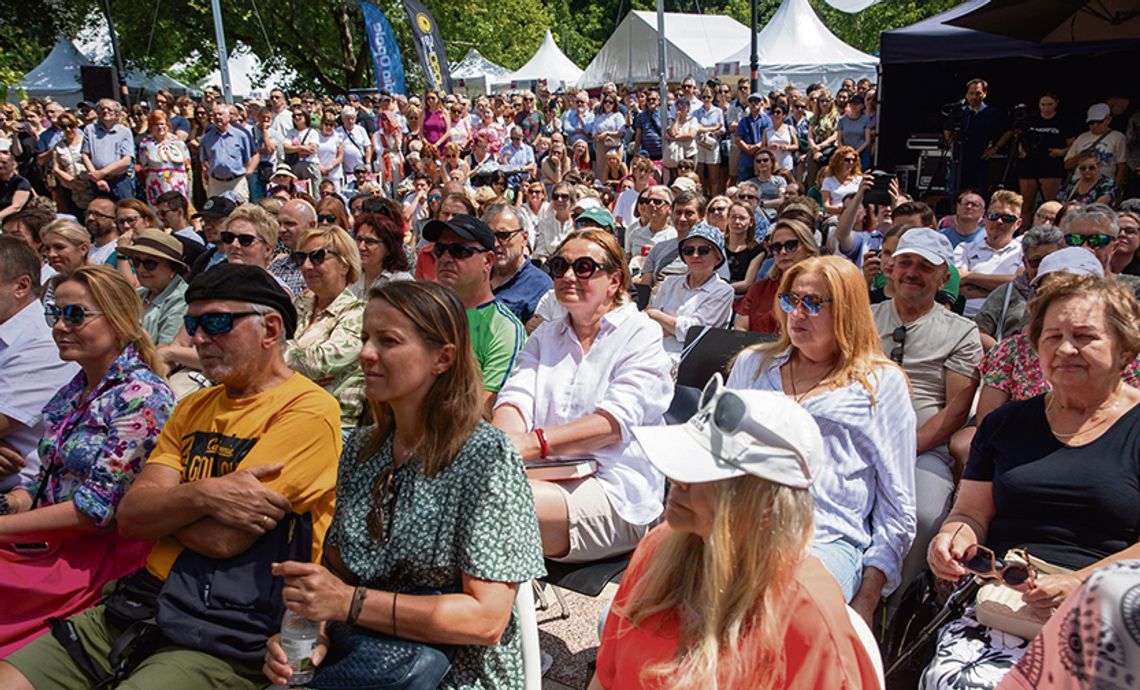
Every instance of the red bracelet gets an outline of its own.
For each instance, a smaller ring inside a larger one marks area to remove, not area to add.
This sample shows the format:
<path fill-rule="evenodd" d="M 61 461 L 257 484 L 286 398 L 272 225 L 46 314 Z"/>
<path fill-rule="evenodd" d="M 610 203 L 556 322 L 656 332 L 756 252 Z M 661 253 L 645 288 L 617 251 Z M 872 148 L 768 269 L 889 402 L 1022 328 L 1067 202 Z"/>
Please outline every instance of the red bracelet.
<path fill-rule="evenodd" d="M 534 432 L 540 444 L 540 458 L 544 459 L 548 457 L 550 453 L 550 449 L 543 430 L 540 428 L 536 428 Z"/>

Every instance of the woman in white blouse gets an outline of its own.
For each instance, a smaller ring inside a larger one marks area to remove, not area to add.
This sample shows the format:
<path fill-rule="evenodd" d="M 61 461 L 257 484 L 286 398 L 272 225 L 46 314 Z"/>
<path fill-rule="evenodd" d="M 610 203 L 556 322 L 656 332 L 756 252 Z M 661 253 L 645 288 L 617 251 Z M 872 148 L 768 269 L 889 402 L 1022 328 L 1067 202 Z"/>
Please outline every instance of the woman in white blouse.
<path fill-rule="evenodd" d="M 629 273 L 619 245 L 608 230 L 592 229 L 573 232 L 557 249 L 549 260 L 556 298 L 568 313 L 565 317 L 542 325 L 530 337 L 519 358 L 518 367 L 498 395 L 492 423 L 506 431 L 526 462 L 550 458 L 588 458 L 596 461 L 597 473 L 587 478 L 558 482 L 531 480 L 545 555 L 565 562 L 588 562 L 631 551 L 663 511 L 664 479 L 652 466 L 630 433 L 633 426 L 662 424 L 673 393 L 671 363 L 662 346 L 662 331 L 628 301 Z"/>
<path fill-rule="evenodd" d="M 813 415 L 823 434 L 827 462 L 811 486 L 815 502 L 815 533 L 812 550 L 839 582 L 851 606 L 868 622 L 882 595 L 898 587 L 903 563 L 916 531 L 914 472 L 916 452 L 916 421 L 904 372 L 884 356 L 873 321 L 866 284 L 857 266 L 842 257 L 813 257 L 796 264 L 783 274 L 778 294 L 779 340 L 741 352 L 725 385 L 730 388 L 773 390 L 791 396 Z"/>
<path fill-rule="evenodd" d="M 664 348 L 676 358 L 680 353 L 689 330 L 694 327 L 724 327 L 729 324 L 735 289 L 715 272 L 726 260 L 723 235 L 716 227 L 703 222 L 696 224 L 679 244 L 680 257 L 687 269 L 687 274 L 667 276 L 643 313 L 659 325 L 664 334 Z"/>

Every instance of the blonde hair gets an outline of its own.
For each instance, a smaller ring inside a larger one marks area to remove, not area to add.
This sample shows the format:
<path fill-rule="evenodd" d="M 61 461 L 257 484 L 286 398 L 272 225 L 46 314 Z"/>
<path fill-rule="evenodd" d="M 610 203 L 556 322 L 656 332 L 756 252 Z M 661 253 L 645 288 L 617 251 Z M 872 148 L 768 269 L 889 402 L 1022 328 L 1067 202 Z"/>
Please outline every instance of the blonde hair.
<path fill-rule="evenodd" d="M 50 234 L 54 234 L 59 236 L 74 246 L 79 247 L 85 244 L 90 247 L 91 239 L 89 232 L 75 221 L 67 219 L 59 219 L 51 222 L 41 229 L 40 234 L 41 242 L 46 242 L 46 237 Z"/>
<path fill-rule="evenodd" d="M 996 191 L 991 195 L 989 203 L 992 205 L 996 203 L 1011 206 L 1020 210 L 1023 206 L 1023 199 L 1022 195 L 1011 190 L 1001 189 Z"/>
<path fill-rule="evenodd" d="M 644 684 L 669 690 L 749 686 L 753 688 L 772 688 L 786 680 L 770 670 L 782 667 L 783 639 L 781 612 L 784 598 L 810 543 L 813 530 L 813 502 L 808 490 L 791 488 L 751 475 L 716 482 L 715 514 L 709 539 L 676 530 L 664 537 L 624 606 L 616 612 L 635 626 L 658 613 L 675 611 L 680 622 L 679 648 L 676 658 L 642 669 Z M 743 635 L 753 636 L 760 654 L 739 654 Z"/>
<path fill-rule="evenodd" d="M 302 230 L 297 239 L 296 248 L 302 248 L 311 240 L 315 238 L 324 238 L 338 258 L 348 266 L 347 283 L 353 285 L 359 278 L 361 274 L 361 260 L 358 246 L 349 233 L 339 226 L 330 225 L 313 227 Z"/>
<path fill-rule="evenodd" d="M 141 360 L 158 376 L 164 377 L 167 369 L 152 340 L 142 326 L 143 306 L 140 297 L 123 275 L 108 265 L 86 265 L 52 279 L 55 289 L 66 282 L 76 282 L 86 287 L 104 317 L 118 336 L 124 348 L 128 345 L 134 346 Z"/>
<path fill-rule="evenodd" d="M 225 220 L 224 229 L 229 232 L 232 222 L 239 220 L 253 224 L 256 234 L 272 249 L 276 246 L 279 234 L 278 223 L 274 215 L 257 203 L 244 203 L 233 210 Z"/>
<path fill-rule="evenodd" d="M 371 289 L 368 300 L 382 300 L 409 319 L 419 335 L 427 344 L 437 346 L 454 345 L 455 359 L 451 366 L 436 377 L 423 400 L 424 437 L 416 449 L 416 456 L 422 462 L 424 475 L 431 477 L 449 466 L 482 419 L 482 379 L 472 351 L 466 312 L 454 291 L 438 284 L 420 281 L 396 281 Z M 363 446 L 358 460 L 363 461 L 379 451 L 384 441 L 395 432 L 395 422 L 391 406 L 386 402 L 369 400 L 368 405 L 375 421 L 374 431 Z"/>
<path fill-rule="evenodd" d="M 816 275 L 826 283 L 832 299 L 831 327 L 836 339 L 837 359 L 832 373 L 819 384 L 840 387 L 859 382 L 868 392 L 874 406 L 877 384 L 876 369 L 885 366 L 897 366 L 882 353 L 882 341 L 876 329 L 864 277 L 855 264 L 843 257 L 826 256 L 809 258 L 790 267 L 781 279 L 778 293 L 790 292 L 794 281 L 802 275 Z M 756 378 L 767 362 L 792 346 L 787 327 L 787 315 L 780 307 L 774 310 L 779 326 L 779 335 L 776 341 L 754 346 L 754 350 L 761 354 L 761 362 L 755 374 Z"/>
<path fill-rule="evenodd" d="M 789 218 L 778 218 L 766 237 L 771 239 L 778 230 L 785 229 L 790 231 L 813 256 L 819 256 L 820 250 L 814 231 L 808 225 L 800 221 Z M 768 276 L 773 280 L 779 281 L 783 272 L 777 263 L 773 263 Z"/>

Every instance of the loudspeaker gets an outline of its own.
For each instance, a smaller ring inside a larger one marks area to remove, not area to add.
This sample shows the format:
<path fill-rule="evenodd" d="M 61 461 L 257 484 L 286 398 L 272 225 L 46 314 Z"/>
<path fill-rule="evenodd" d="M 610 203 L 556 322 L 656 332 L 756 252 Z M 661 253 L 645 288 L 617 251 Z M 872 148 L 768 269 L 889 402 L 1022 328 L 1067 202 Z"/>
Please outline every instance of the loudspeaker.
<path fill-rule="evenodd" d="M 86 66 L 81 66 L 81 81 L 84 100 L 93 103 L 103 98 L 118 100 L 118 80 L 115 68 L 110 66 Z"/>

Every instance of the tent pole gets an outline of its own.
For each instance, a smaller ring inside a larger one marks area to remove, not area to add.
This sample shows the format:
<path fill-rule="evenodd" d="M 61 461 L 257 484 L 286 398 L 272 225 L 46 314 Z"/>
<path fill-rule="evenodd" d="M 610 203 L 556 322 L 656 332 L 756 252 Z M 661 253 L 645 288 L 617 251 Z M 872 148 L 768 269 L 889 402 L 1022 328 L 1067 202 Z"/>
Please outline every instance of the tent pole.
<path fill-rule="evenodd" d="M 758 33 L 757 29 L 758 19 L 758 0 L 751 0 L 751 22 L 750 27 L 751 41 L 750 45 L 751 49 L 750 58 L 750 92 L 755 93 L 759 91 L 758 76 Z"/>
<path fill-rule="evenodd" d="M 660 127 L 664 130 L 668 125 L 667 83 L 666 64 L 666 51 L 664 5 L 664 0 L 656 0 L 658 44 L 659 95 L 660 99 L 659 110 L 659 119 Z"/>
<path fill-rule="evenodd" d="M 212 11 L 215 29 L 220 75 L 224 101 L 228 103 L 233 103 L 233 98 L 228 65 L 228 59 L 221 13 L 220 0 L 212 0 Z"/>
<path fill-rule="evenodd" d="M 103 6 L 112 45 L 113 59 L 117 73 L 120 91 L 120 96 L 119 101 L 125 106 L 130 107 L 130 102 L 129 89 L 127 85 L 127 78 L 121 56 L 117 34 L 114 26 L 111 8 L 110 4 L 110 0 L 103 0 Z"/>

